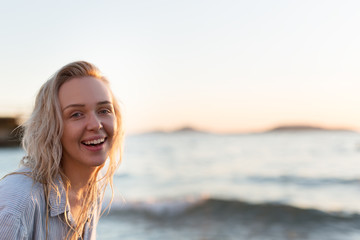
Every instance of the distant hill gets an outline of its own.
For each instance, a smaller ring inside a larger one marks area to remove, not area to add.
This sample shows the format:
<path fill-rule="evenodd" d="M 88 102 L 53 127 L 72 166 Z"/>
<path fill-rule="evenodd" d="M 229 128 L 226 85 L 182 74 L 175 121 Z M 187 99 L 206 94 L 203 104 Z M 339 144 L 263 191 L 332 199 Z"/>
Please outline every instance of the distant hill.
<path fill-rule="evenodd" d="M 265 132 L 277 132 L 300 131 L 298 132 L 303 131 L 351 131 L 347 129 L 331 129 L 314 126 L 304 125 L 288 125 L 284 126 L 279 126 Z"/>
<path fill-rule="evenodd" d="M 224 135 L 234 135 L 243 134 L 262 133 L 283 132 L 304 132 L 311 131 L 315 132 L 316 131 L 320 132 L 321 131 L 325 132 L 328 131 L 349 132 L 353 132 L 352 130 L 346 129 L 345 128 L 331 129 L 316 126 L 306 125 L 283 125 L 261 132 L 240 132 L 228 133 L 224 133 Z M 211 134 L 215 134 L 207 131 L 203 131 L 193 127 L 187 126 L 185 126 L 171 131 L 160 130 L 156 130 L 142 133 L 139 133 L 139 135 L 146 134 L 163 134 L 190 133 L 196 133 Z"/>
<path fill-rule="evenodd" d="M 0 147 L 15 147 L 20 146 L 20 137 L 21 129 L 17 127 L 19 127 L 18 121 L 16 118 L 10 117 L 0 117 Z"/>
<path fill-rule="evenodd" d="M 181 133 L 207 133 L 204 131 L 202 131 L 189 126 L 184 126 L 186 127 L 181 127 L 181 128 L 170 131 L 157 130 L 148 132 L 144 133 L 146 134 L 164 134 Z"/>
<path fill-rule="evenodd" d="M 180 128 L 176 130 L 172 131 L 172 132 L 176 133 L 174 132 L 203 132 L 192 127 L 183 127 L 181 128 Z"/>

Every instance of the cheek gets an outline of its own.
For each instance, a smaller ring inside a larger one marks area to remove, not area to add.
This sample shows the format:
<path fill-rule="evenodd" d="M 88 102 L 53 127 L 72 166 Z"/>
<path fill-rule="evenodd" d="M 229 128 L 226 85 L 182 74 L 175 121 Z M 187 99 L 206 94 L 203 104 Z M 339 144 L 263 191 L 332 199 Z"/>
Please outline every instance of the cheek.
<path fill-rule="evenodd" d="M 66 153 L 69 149 L 69 145 L 71 145 L 69 136 L 64 132 L 61 138 L 61 142 L 63 150 L 64 151 L 66 151 Z"/>
<path fill-rule="evenodd" d="M 115 134 L 116 128 L 117 130 L 117 126 L 116 121 L 114 116 L 113 118 L 107 120 L 109 121 L 106 121 L 105 126 L 104 126 L 106 131 L 108 135 L 108 136 L 113 137 Z"/>
<path fill-rule="evenodd" d="M 76 136 L 77 132 L 75 127 L 70 124 L 64 124 L 64 126 L 63 133 L 61 138 L 61 142 L 63 146 L 68 144 L 76 139 Z"/>

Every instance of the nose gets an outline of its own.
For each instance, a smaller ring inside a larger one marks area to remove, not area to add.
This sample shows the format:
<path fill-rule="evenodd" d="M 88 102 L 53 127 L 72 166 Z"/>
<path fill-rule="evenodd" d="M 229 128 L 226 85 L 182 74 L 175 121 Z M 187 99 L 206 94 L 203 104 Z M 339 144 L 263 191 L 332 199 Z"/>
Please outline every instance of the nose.
<path fill-rule="evenodd" d="M 91 113 L 93 114 L 89 114 L 89 116 L 87 124 L 87 130 L 92 131 L 96 131 L 100 130 L 103 126 L 101 120 L 95 113 Z"/>

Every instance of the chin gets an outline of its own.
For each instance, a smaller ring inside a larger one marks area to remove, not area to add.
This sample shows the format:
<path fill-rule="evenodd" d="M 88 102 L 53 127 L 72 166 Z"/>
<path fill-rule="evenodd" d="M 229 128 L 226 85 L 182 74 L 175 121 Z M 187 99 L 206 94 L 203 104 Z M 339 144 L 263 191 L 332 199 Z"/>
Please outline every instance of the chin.
<path fill-rule="evenodd" d="M 91 164 L 93 167 L 97 167 L 102 166 L 106 163 L 106 159 L 104 160 L 96 160 L 91 162 Z"/>

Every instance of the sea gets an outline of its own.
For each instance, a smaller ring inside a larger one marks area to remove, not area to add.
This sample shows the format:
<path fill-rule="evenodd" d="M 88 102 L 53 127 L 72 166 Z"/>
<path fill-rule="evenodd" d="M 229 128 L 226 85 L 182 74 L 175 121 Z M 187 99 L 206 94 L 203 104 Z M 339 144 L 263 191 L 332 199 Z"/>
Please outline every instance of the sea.
<path fill-rule="evenodd" d="M 348 131 L 286 131 L 246 134 L 214 134 L 189 131 L 169 133 L 151 133 L 127 136 L 125 140 L 123 161 L 114 178 L 114 198 L 110 210 L 106 211 L 100 220 L 97 230 L 97 239 L 104 240 L 116 239 L 127 240 L 157 240 L 161 239 L 178 240 L 328 240 L 360 240 L 360 133 Z M 17 168 L 18 164 L 24 153 L 20 148 L 1 148 L 0 153 L 0 177 Z M 111 198 L 108 191 L 104 203 L 104 209 Z"/>

